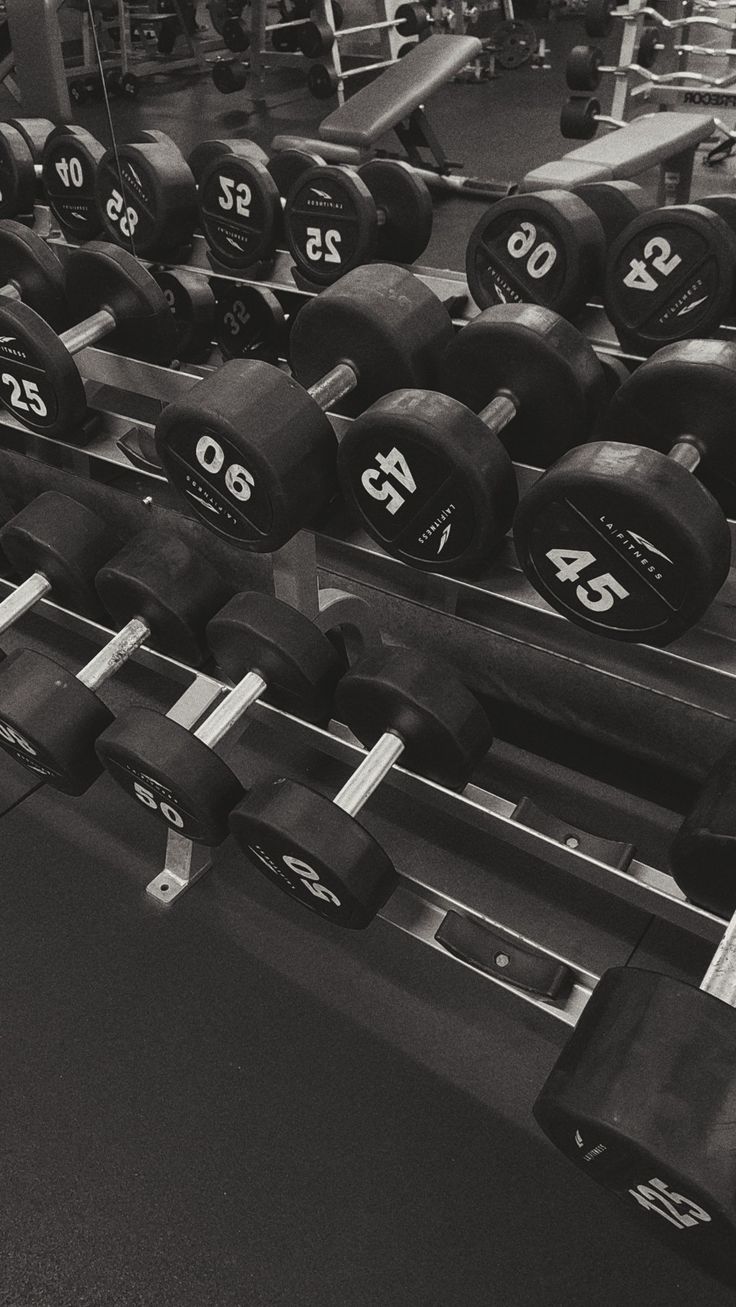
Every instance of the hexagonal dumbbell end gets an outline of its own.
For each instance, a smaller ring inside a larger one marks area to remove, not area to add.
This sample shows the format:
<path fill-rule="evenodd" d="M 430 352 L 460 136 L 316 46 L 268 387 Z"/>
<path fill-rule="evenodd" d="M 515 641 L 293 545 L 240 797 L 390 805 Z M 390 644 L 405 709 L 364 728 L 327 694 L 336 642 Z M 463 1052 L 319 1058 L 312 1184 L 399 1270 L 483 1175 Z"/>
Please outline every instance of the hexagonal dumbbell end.
<path fill-rule="evenodd" d="M 399 878 L 389 855 L 356 818 L 366 801 L 400 758 L 411 771 L 454 788 L 461 788 L 492 742 L 491 729 L 483 707 L 448 666 L 406 650 L 397 649 L 366 657 L 338 685 L 334 711 L 369 748 L 369 752 L 332 801 L 296 781 L 284 779 L 256 786 L 230 815 L 231 831 L 258 870 L 314 912 L 346 928 L 364 928 L 388 899 Z"/>

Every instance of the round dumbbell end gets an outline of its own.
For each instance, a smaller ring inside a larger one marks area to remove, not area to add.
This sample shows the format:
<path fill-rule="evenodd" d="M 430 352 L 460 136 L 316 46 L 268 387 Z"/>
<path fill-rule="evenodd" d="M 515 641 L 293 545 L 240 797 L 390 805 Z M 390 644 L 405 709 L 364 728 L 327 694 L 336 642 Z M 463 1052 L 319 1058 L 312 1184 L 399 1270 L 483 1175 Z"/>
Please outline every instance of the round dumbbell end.
<path fill-rule="evenodd" d="M 315 913 L 343 927 L 357 929 L 366 927 L 385 903 L 399 879 L 386 852 L 363 826 L 324 796 L 296 782 L 286 779 L 254 787 L 230 815 L 230 830 L 255 867 L 282 889 Z"/>
<path fill-rule="evenodd" d="M 198 385 L 191 395 L 167 406 L 156 427 L 156 446 L 168 478 L 205 525 L 237 546 L 257 552 L 272 551 L 280 547 L 329 502 L 336 489 L 335 435 L 328 417 L 295 380 L 277 368 L 258 360 L 232 360 Z"/>
<path fill-rule="evenodd" d="M 366 183 L 359 175 L 340 165 L 316 167 L 305 172 L 290 190 L 283 215 L 284 231 L 288 247 L 301 274 L 317 286 L 334 284 L 349 271 L 372 260 L 376 253 L 378 234 L 376 204 Z"/>
<path fill-rule="evenodd" d="M 50 135 L 44 147 L 42 167 L 42 181 L 44 194 L 55 218 L 70 237 L 77 240 L 91 240 L 102 230 L 102 220 L 95 193 L 95 176 L 99 163 L 105 152 L 101 144 L 84 129 L 75 125 L 58 126 Z"/>
<path fill-rule="evenodd" d="M 530 304 L 506 304 L 487 309 L 454 337 L 441 362 L 441 387 L 478 413 L 498 390 L 510 393 L 518 404 L 517 416 L 499 435 L 516 460 L 544 467 L 575 445 L 587 439 L 606 398 L 607 388 L 602 368 L 589 342 L 573 325 L 549 309 Z"/>
<path fill-rule="evenodd" d="M 582 311 L 589 296 L 600 286 L 604 264 L 605 238 L 603 229 L 593 210 L 577 195 L 559 188 L 543 192 L 508 196 L 494 204 L 484 213 L 471 234 L 466 251 L 466 273 L 471 294 L 480 308 L 524 302 L 540 304 L 572 318 Z"/>
<path fill-rule="evenodd" d="M 94 512 L 64 494 L 49 490 L 38 496 L 17 514 L 0 532 L 0 544 L 16 575 L 21 579 L 40 571 L 50 581 L 52 601 L 91 617 L 99 617 L 102 610 L 94 586 L 94 578 L 101 567 L 107 562 L 117 543 L 105 522 Z"/>
<path fill-rule="evenodd" d="M 353 508 L 370 534 L 389 552 L 420 568 L 462 572 L 497 549 L 510 527 L 518 497 L 515 473 L 505 447 L 490 433 L 483 421 L 457 400 L 433 391 L 399 390 L 379 400 L 352 423 L 338 445 L 338 471 L 345 501 Z"/>
<path fill-rule="evenodd" d="M 58 336 L 39 315 L 26 305 L 18 302 L 0 303 L 0 403 L 25 425 L 51 438 L 65 437 L 73 441 L 85 439 L 82 425 L 87 413 L 86 395 L 76 364 Z"/>
<path fill-rule="evenodd" d="M 166 363 L 173 358 L 176 350 L 175 331 L 170 307 L 158 283 L 137 258 L 124 249 L 102 241 L 91 241 L 81 248 L 73 251 L 66 263 L 66 289 L 69 308 L 73 321 L 78 322 L 96 314 L 101 308 L 109 310 L 116 318 L 117 326 L 105 339 L 105 348 L 114 350 L 133 358 Z"/>
<path fill-rule="evenodd" d="M 136 536 L 97 573 L 96 586 L 100 599 L 118 627 L 122 629 L 133 618 L 141 618 L 152 632 L 149 642 L 166 655 L 191 666 L 199 666 L 209 654 L 203 633 L 207 620 L 225 601 L 230 593 L 217 572 L 198 551 L 191 549 L 176 534 L 152 529 Z"/>
<path fill-rule="evenodd" d="M 287 322 L 283 307 L 275 295 L 268 289 L 227 279 L 218 279 L 214 320 L 214 337 L 225 361 L 235 358 L 254 358 L 276 363 L 281 351 L 286 351 L 287 333 Z"/>
<path fill-rule="evenodd" d="M 700 990 L 663 975 L 627 967 L 610 970 L 602 977 L 534 1105 L 534 1115 L 547 1137 L 590 1178 L 620 1196 L 660 1237 L 668 1235 L 681 1252 L 686 1239 L 688 1253 L 713 1271 L 735 1270 L 734 1237 L 736 1230 L 736 1132 L 732 1108 L 736 1086 L 736 1015 L 731 1007 Z"/>
<path fill-rule="evenodd" d="M 365 657 L 354 666 L 337 686 L 334 714 L 369 748 L 386 732 L 395 731 L 407 746 L 399 764 L 408 770 L 453 789 L 461 789 L 466 785 L 470 775 L 493 743 L 491 727 L 483 707 L 449 665 L 434 658 L 430 660 L 410 650 L 394 649 Z"/>
<path fill-rule="evenodd" d="M 690 337 L 709 337 L 729 314 L 732 302 L 736 264 L 736 235 L 719 214 L 695 204 L 650 210 L 630 224 L 610 246 L 606 263 L 604 305 L 623 346 L 633 352 L 648 355 L 668 343 Z"/>
<path fill-rule="evenodd" d="M 19 650 L 6 657 L 0 672 L 0 746 L 41 780 L 64 793 L 78 796 L 86 791 L 101 771 L 94 749 L 96 738 L 113 722 L 113 715 L 103 702 L 67 669 L 43 655 L 30 650 Z"/>
<path fill-rule="evenodd" d="M 207 625 L 207 641 L 218 665 L 231 681 L 237 682 L 250 671 L 256 671 L 267 683 L 264 699 L 275 706 L 309 721 L 324 721 L 328 719 L 335 688 L 344 667 L 329 639 L 305 616 L 288 605 L 268 595 L 255 592 L 242 592 L 232 598 Z"/>
<path fill-rule="evenodd" d="M 200 217 L 209 249 L 214 259 L 228 268 L 245 269 L 262 260 L 273 258 L 281 226 L 282 209 L 277 185 L 263 161 L 242 155 L 228 154 L 214 159 L 204 170 L 199 189 Z"/>
<path fill-rule="evenodd" d="M 151 257 L 177 251 L 181 246 L 189 244 L 197 223 L 197 193 L 195 179 L 181 152 L 171 139 L 163 135 L 158 138 L 131 142 L 109 149 L 100 161 L 95 174 L 95 190 L 104 228 L 109 237 L 140 257 Z"/>
<path fill-rule="evenodd" d="M 377 263 L 357 268 L 302 307 L 291 330 L 290 345 L 292 368 L 303 385 L 312 385 L 342 360 L 354 365 L 358 373 L 358 384 L 349 401 L 349 412 L 358 412 L 390 390 L 434 385 L 439 362 L 454 333 L 448 312 L 434 293 L 411 272 L 393 265 Z"/>
<path fill-rule="evenodd" d="M 426 248 L 431 237 L 433 224 L 433 206 L 431 194 L 424 180 L 406 163 L 394 160 L 373 159 L 361 167 L 359 175 L 368 187 L 377 207 L 385 212 L 386 220 L 378 235 L 378 257 L 409 263 L 419 258 Z"/>
<path fill-rule="evenodd" d="M 669 850 L 670 870 L 677 884 L 690 901 L 711 912 L 729 919 L 736 909 L 736 749 L 732 747 L 716 764 L 707 777 L 694 804 L 685 819 Z"/>
<path fill-rule="evenodd" d="M 729 526 L 719 505 L 692 473 L 660 453 L 630 445 L 595 442 L 566 454 L 523 495 L 514 523 L 514 537 L 520 564 L 540 594 L 554 607 L 582 627 L 616 639 L 665 646 L 695 623 L 712 602 L 728 575 L 731 549 Z"/>
<path fill-rule="evenodd" d="M 25 304 L 34 310 L 55 330 L 61 329 L 68 320 L 64 273 L 60 262 L 48 244 L 31 229 L 11 220 L 0 221 L 0 274 L 5 282 L 15 283 Z"/>
<path fill-rule="evenodd" d="M 211 349 L 215 308 L 215 298 L 208 281 L 200 275 L 185 269 L 157 271 L 154 276 L 167 301 L 173 321 L 175 357 L 180 360 L 196 360 L 206 356 Z"/>
<path fill-rule="evenodd" d="M 226 763 L 188 730 L 158 713 L 142 707 L 133 707 L 117 718 L 96 742 L 97 755 L 105 769 L 120 787 L 170 829 L 194 842 L 217 846 L 228 835 L 228 814 L 243 795 L 243 788 Z"/>

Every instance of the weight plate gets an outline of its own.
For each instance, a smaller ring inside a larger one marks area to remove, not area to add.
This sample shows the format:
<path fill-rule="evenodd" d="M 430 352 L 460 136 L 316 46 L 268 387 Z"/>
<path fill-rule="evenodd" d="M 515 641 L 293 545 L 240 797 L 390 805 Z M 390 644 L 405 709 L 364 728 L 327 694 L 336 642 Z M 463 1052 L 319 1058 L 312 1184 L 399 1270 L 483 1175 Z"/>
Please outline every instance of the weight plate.
<path fill-rule="evenodd" d="M 366 184 L 378 208 L 384 211 L 385 221 L 378 234 L 377 257 L 410 264 L 425 251 L 431 237 L 433 224 L 433 207 L 431 195 L 426 184 L 408 164 L 398 161 L 375 159 L 360 168 L 359 176 Z"/>
<path fill-rule="evenodd" d="M 635 55 L 635 62 L 645 69 L 649 70 L 654 66 L 659 50 L 660 36 L 656 25 L 644 26 Z"/>
<path fill-rule="evenodd" d="M 101 144 L 82 128 L 66 126 L 58 128 L 49 136 L 43 153 L 42 172 L 43 190 L 52 213 L 70 238 L 82 241 L 94 238 L 102 229 L 102 220 L 95 192 L 95 179 L 97 168 L 105 153 Z"/>
<path fill-rule="evenodd" d="M 508 70 L 516 69 L 528 62 L 537 49 L 538 40 L 535 30 L 529 23 L 511 18 L 500 23 L 493 29 L 492 40 L 495 47 L 495 58 L 501 67 Z"/>
<path fill-rule="evenodd" d="M 665 646 L 685 631 L 705 612 L 728 575 L 731 550 L 729 526 L 717 502 L 694 475 L 660 452 L 624 443 L 593 443 L 568 453 L 523 496 L 515 519 L 514 536 L 520 564 L 536 589 L 551 605 L 581 627 L 616 639 Z"/>
<path fill-rule="evenodd" d="M 378 224 L 375 202 L 365 182 L 356 174 L 343 167 L 315 167 L 305 173 L 289 194 L 284 213 L 284 229 L 287 245 L 301 274 L 318 285 L 329 285 L 357 266 L 370 262 L 374 258 L 378 234 Z"/>
<path fill-rule="evenodd" d="M 87 413 L 85 391 L 76 364 L 55 332 L 27 305 L 12 302 L 0 305 L 0 402 L 11 415 L 33 430 L 49 437 L 63 437 L 73 442 L 80 432 Z"/>
<path fill-rule="evenodd" d="M 612 245 L 606 264 L 604 305 L 623 347 L 646 356 L 667 343 L 691 337 L 707 337 L 717 330 L 731 308 L 736 268 L 736 237 L 721 217 L 696 204 L 652 210 L 634 221 Z"/>
<path fill-rule="evenodd" d="M 269 290 L 249 284 L 222 280 L 215 284 L 215 299 L 214 338 L 225 360 L 236 358 L 256 358 L 275 363 L 286 342 L 286 320 L 283 309 L 275 295 Z"/>
<path fill-rule="evenodd" d="M 197 223 L 197 194 L 193 174 L 176 147 L 158 143 L 142 144 L 131 143 L 106 152 L 97 169 L 95 190 L 104 228 L 109 238 L 143 258 L 173 251 L 190 242 Z"/>
<path fill-rule="evenodd" d="M 578 95 L 574 95 L 562 106 L 560 117 L 560 132 L 565 138 L 570 139 L 590 140 L 595 136 L 598 126 L 598 120 L 601 114 L 601 105 L 597 99 Z"/>
<path fill-rule="evenodd" d="M 566 80 L 568 88 L 574 92 L 591 92 L 597 89 L 601 81 L 600 65 L 604 62 L 603 52 L 597 48 L 585 45 L 572 47 L 566 63 Z"/>
<path fill-rule="evenodd" d="M 328 99 L 336 93 L 338 86 L 338 79 L 332 69 L 321 63 L 314 63 L 308 72 L 307 83 L 310 92 L 316 99 Z"/>
<path fill-rule="evenodd" d="M 466 251 L 466 272 L 471 293 L 479 307 L 484 308 L 495 304 L 529 302 L 552 308 L 563 316 L 573 317 L 581 311 L 592 291 L 598 288 L 603 268 L 605 241 L 601 225 L 589 206 L 574 194 L 559 189 L 532 194 L 519 194 L 500 200 L 485 213 L 471 234 Z"/>
<path fill-rule="evenodd" d="M 274 256 L 281 227 L 281 201 L 278 189 L 267 167 L 256 160 L 234 154 L 217 157 L 206 167 L 201 177 L 199 190 L 201 222 L 210 252 L 219 263 L 229 268 L 242 269 Z"/>

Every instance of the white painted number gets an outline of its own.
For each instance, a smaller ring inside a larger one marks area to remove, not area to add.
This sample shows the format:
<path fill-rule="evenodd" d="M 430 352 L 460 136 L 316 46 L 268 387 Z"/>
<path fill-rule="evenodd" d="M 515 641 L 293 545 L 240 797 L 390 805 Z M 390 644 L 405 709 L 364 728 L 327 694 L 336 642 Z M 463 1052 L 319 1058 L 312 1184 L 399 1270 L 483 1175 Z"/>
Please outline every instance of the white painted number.
<path fill-rule="evenodd" d="M 121 234 L 126 237 L 132 237 L 139 221 L 139 216 L 136 210 L 129 204 L 126 208 L 123 196 L 118 190 L 114 188 L 106 206 L 107 217 L 119 226 Z"/>
<path fill-rule="evenodd" d="M 635 1188 L 629 1189 L 630 1195 L 644 1208 L 660 1216 L 678 1229 L 691 1228 L 701 1223 L 710 1223 L 711 1216 L 698 1204 L 692 1200 L 670 1190 L 664 1181 L 653 1177 L 648 1184 L 640 1184 Z"/>
<path fill-rule="evenodd" d="M 217 475 L 222 471 L 225 464 L 225 453 L 221 445 L 211 436 L 203 436 L 198 440 L 195 451 L 196 458 L 202 468 L 211 475 Z M 225 484 L 232 496 L 242 502 L 247 502 L 250 498 L 255 483 L 252 474 L 240 464 L 232 463 L 225 470 Z"/>
<path fill-rule="evenodd" d="M 182 828 L 184 824 L 182 817 L 171 805 L 163 801 L 158 801 L 153 793 L 138 782 L 134 782 L 134 794 L 144 806 L 160 812 L 166 821 L 171 825 L 177 828 Z"/>
<path fill-rule="evenodd" d="M 537 237 L 537 229 L 533 223 L 525 221 L 520 223 L 519 229 L 512 234 L 507 243 L 507 250 L 514 259 L 527 259 L 526 272 L 533 279 L 541 279 L 549 273 L 557 259 L 557 251 L 550 241 L 542 241 L 534 248 Z"/>
<path fill-rule="evenodd" d="M 11 392 L 9 400 L 11 406 L 20 412 L 31 412 L 40 417 L 45 417 L 48 413 L 47 407 L 39 393 L 37 384 L 24 378 L 21 382 L 11 374 L 6 372 L 0 378 L 0 384 L 11 387 Z"/>
<path fill-rule="evenodd" d="M 341 234 L 337 230 L 329 229 L 323 232 L 320 228 L 310 226 L 307 230 L 307 239 L 305 249 L 307 258 L 314 263 L 322 260 L 326 263 L 341 264 L 341 258 L 337 247 L 341 241 Z"/>
<path fill-rule="evenodd" d="M 251 188 L 244 182 L 237 183 L 232 179 L 221 175 L 219 179 L 222 193 L 219 197 L 219 205 L 223 211 L 230 212 L 234 208 L 238 216 L 249 217 L 251 212 L 252 194 Z"/>
<path fill-rule="evenodd" d="M 67 189 L 74 188 L 81 189 L 83 186 L 83 171 L 80 159 L 74 156 L 68 159 L 63 157 L 58 160 L 55 165 L 57 173 L 63 184 Z"/>
<path fill-rule="evenodd" d="M 334 893 L 320 882 L 318 873 L 307 863 L 297 858 L 285 854 L 283 860 L 286 866 L 300 877 L 303 885 L 313 896 L 324 901 L 332 903 L 336 906 L 340 906 L 340 900 Z"/>
<path fill-rule="evenodd" d="M 393 447 L 387 455 L 376 454 L 377 468 L 367 468 L 362 474 L 361 483 L 365 491 L 374 499 L 386 502 L 386 508 L 389 514 L 393 515 L 403 506 L 406 498 L 388 478 L 392 477 L 407 494 L 413 494 L 417 488 L 406 458 L 397 447 Z M 381 472 L 384 473 L 384 479 L 379 483 Z"/>
<path fill-rule="evenodd" d="M 623 599 L 629 597 L 629 593 L 608 571 L 586 581 L 588 589 L 581 583 L 576 588 L 576 594 L 579 601 L 583 606 L 594 612 L 606 612 L 614 605 L 616 598 Z M 554 549 L 547 552 L 546 556 L 557 568 L 556 579 L 562 582 L 576 581 L 582 572 L 597 561 L 593 554 L 584 550 L 574 550 Z M 599 597 L 593 599 L 590 592 Z"/>
<path fill-rule="evenodd" d="M 31 756 L 35 757 L 37 752 L 29 742 L 13 727 L 4 722 L 0 722 L 0 738 L 12 746 L 18 747 Z"/>
<path fill-rule="evenodd" d="M 643 252 L 644 258 L 630 260 L 630 270 L 623 279 L 625 285 L 632 289 L 653 292 L 659 287 L 659 281 L 649 272 L 648 263 L 656 271 L 660 273 L 662 278 L 669 276 L 682 261 L 681 256 L 672 254 L 670 243 L 662 237 L 655 236 L 648 241 Z"/>

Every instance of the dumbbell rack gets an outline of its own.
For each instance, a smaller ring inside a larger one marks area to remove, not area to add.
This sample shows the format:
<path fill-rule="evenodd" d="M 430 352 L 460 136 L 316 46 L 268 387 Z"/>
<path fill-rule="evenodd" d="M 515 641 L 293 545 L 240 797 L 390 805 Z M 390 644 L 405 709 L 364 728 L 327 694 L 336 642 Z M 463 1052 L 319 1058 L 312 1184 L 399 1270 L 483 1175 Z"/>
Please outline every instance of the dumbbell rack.
<path fill-rule="evenodd" d="M 306 57 L 299 52 L 276 51 L 269 42 L 266 27 L 268 21 L 268 0 L 251 0 L 251 40 L 249 58 L 254 102 L 258 105 L 265 105 L 267 68 L 280 66 L 304 68 Z M 369 52 L 371 61 L 382 62 L 395 60 L 402 45 L 411 43 L 415 38 L 399 36 L 396 28 L 384 27 L 377 31 L 378 46 Z M 343 68 L 339 41 L 336 40 L 327 54 L 320 60 L 337 78 L 337 100 L 340 105 L 344 104 Z M 401 0 L 374 0 L 376 8 L 375 19 L 376 23 L 392 20 Z M 323 21 L 335 32 L 335 22 L 332 0 L 318 0 L 315 10 Z"/>
<path fill-rule="evenodd" d="M 511 986 L 496 972 L 488 978 L 564 1023 L 574 1024 L 602 967 L 627 958 L 648 919 L 661 920 L 695 940 L 716 942 L 724 922 L 686 901 L 666 871 L 635 857 L 634 843 L 610 843 L 626 831 L 626 810 L 620 793 L 497 741 L 477 781 L 459 795 L 396 768 L 386 782 L 387 804 L 393 791 L 403 799 L 402 810 L 422 809 L 419 829 L 402 842 L 392 824 L 385 843 L 396 855 L 403 882 L 381 914 L 386 920 L 443 953 L 435 934 L 448 912 L 471 918 L 512 947 L 530 945 L 539 956 L 560 960 L 571 969 L 571 987 L 556 1003 Z M 470 684 L 492 694 L 494 652 L 502 641 L 518 652 L 531 645 L 549 651 L 550 683 L 559 683 L 565 670 L 588 673 L 599 682 L 599 707 L 615 685 L 639 696 L 669 700 L 674 718 L 713 719 L 732 735 L 733 721 L 727 710 L 736 668 L 733 631 L 734 576 L 703 623 L 667 650 L 590 640 L 546 606 L 520 574 L 511 545 L 473 581 L 419 572 L 386 555 L 357 531 L 330 523 L 318 532 L 305 532 L 273 557 L 238 555 L 244 583 L 269 588 L 327 626 L 344 621 L 365 641 L 376 638 L 371 614 L 380 614 L 381 625 L 423 648 L 450 651 Z M 194 386 L 207 369 L 170 370 L 87 349 L 78 357 L 92 405 L 100 410 L 100 426 L 84 449 L 31 434 L 8 416 L 0 420 L 4 458 L 34 459 L 66 474 L 114 485 L 139 506 L 170 508 L 175 501 L 160 472 L 130 463 L 119 442 L 132 434 L 149 440 L 159 406 Z M 576 823 L 532 814 L 493 789 L 494 753 L 499 767 L 547 786 L 551 769 L 560 779 L 557 791 L 575 804 L 586 787 L 607 803 L 606 838 L 593 837 Z M 263 728 L 287 742 L 287 765 L 293 748 L 306 749 L 314 768 L 348 769 L 362 749 L 338 723 L 323 731 L 261 704 L 255 707 L 253 733 Z M 167 903 L 201 878 L 213 862 L 210 854 L 172 834 L 149 892 Z M 173 711 L 179 720 L 193 720 L 227 688 L 218 681 L 144 649 L 136 659 L 188 689 Z M 107 637 L 101 628 L 43 602 L 41 612 L 99 644 Z M 427 828 L 433 815 L 440 816 L 447 858 L 427 875 Z M 591 306 L 584 326 L 602 352 L 616 351 L 612 333 L 599 308 Z M 461 275 L 418 268 L 419 275 L 442 297 L 465 288 Z M 283 255 L 266 284 L 296 298 L 306 294 L 294 285 Z M 638 805 L 659 836 L 674 834 L 678 818 Z M 380 833 L 384 800 L 373 797 L 369 824 Z M 189 265 L 212 276 L 197 242 Z M 516 467 L 522 490 L 539 474 L 534 468 Z M 517 855 L 545 870 L 529 882 Z M 136 396 L 136 415 L 126 412 L 125 393 Z M 338 435 L 350 419 L 333 417 Z M 140 415 L 140 396 L 150 402 L 144 419 Z M 468 831 L 473 836 L 473 857 L 467 855 Z M 576 961 L 566 956 L 572 939 Z"/>

